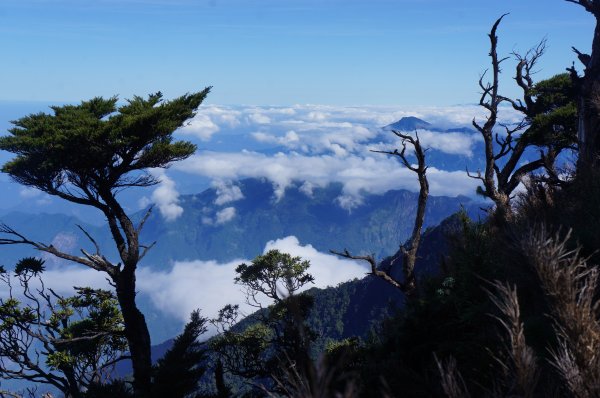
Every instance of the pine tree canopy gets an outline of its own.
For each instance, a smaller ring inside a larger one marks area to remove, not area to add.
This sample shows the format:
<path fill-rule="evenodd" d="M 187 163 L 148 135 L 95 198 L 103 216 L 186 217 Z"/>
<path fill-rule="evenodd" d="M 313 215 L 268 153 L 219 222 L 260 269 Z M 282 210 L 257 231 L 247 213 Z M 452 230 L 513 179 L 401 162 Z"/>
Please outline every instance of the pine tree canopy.
<path fill-rule="evenodd" d="M 12 122 L 14 126 L 7 136 L 0 137 L 0 149 L 16 154 L 15 158 L 3 165 L 2 170 L 20 183 L 77 203 L 95 205 L 94 200 L 128 187 L 153 185 L 158 181 L 144 170 L 151 168 L 165 168 L 172 162 L 188 158 L 197 147 L 188 141 L 173 141 L 173 132 L 195 115 L 195 111 L 210 91 L 209 87 L 199 92 L 185 95 L 170 101 L 162 101 L 162 93 L 151 94 L 146 99 L 136 95 L 121 106 L 117 105 L 117 96 L 107 99 L 99 97 L 75 105 L 51 106 L 53 114 L 40 113 L 32 114 Z"/>

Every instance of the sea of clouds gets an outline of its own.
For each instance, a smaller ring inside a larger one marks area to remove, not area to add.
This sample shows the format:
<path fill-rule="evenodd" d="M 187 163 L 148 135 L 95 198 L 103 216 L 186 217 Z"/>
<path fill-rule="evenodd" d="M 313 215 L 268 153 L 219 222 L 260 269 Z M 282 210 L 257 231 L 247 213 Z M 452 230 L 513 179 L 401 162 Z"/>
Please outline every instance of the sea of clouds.
<path fill-rule="evenodd" d="M 202 221 L 217 226 L 233 219 L 236 214 L 235 202 L 244 196 L 234 181 L 249 177 L 266 179 L 273 184 L 276 200 L 280 199 L 291 184 L 299 182 L 309 198 L 314 188 L 337 182 L 343 185 L 342 195 L 336 199 L 337 204 L 349 210 L 361 205 L 364 193 L 381 194 L 392 189 L 419 190 L 415 174 L 402 166 L 395 157 L 372 152 L 371 150 L 392 150 L 401 144 L 393 133 L 380 128 L 407 116 L 415 116 L 441 128 L 468 127 L 473 119 L 482 120 L 485 114 L 480 107 L 473 105 L 446 107 L 347 107 L 300 105 L 287 107 L 251 106 L 210 106 L 202 106 L 195 117 L 185 126 L 176 132 L 176 138 L 190 140 L 199 146 L 197 153 L 167 170 L 159 169 L 149 171 L 162 182 L 151 191 L 138 198 L 139 209 L 154 203 L 167 222 L 186 215 L 179 203 L 181 194 L 178 189 L 184 179 L 206 179 L 216 189 L 218 212 Z M 223 264 L 212 261 L 175 262 L 168 271 L 154 271 L 151 266 L 141 267 L 138 272 L 138 285 L 141 295 L 146 297 L 158 311 L 185 322 L 193 309 L 200 308 L 204 316 L 213 317 L 222 306 L 229 303 L 241 305 L 244 312 L 253 310 L 244 304 L 244 295 L 240 286 L 234 284 L 235 267 L 248 258 Z M 316 287 L 331 286 L 350 279 L 362 277 L 367 270 L 363 264 L 322 253 L 289 235 L 267 243 L 264 250 L 277 249 L 310 260 Z M 103 274 L 74 265 L 49 261 L 49 267 L 44 276 L 47 285 L 64 294 L 71 294 L 73 285 L 84 286 L 109 287 Z M 418 132 L 424 146 L 434 151 L 467 159 L 478 154 L 474 153 L 475 146 L 481 139 L 477 133 L 464 132 L 442 133 L 423 129 Z M 467 176 L 464 168 L 452 170 L 430 167 L 428 173 L 431 195 L 474 195 L 476 182 Z M 518 122 L 520 116 L 505 108 L 500 116 L 504 123 Z M 39 200 L 38 193 L 23 189 L 22 197 Z"/>
<path fill-rule="evenodd" d="M 210 106 L 200 107 L 196 116 L 176 133 L 177 137 L 196 142 L 200 149 L 191 157 L 172 166 L 178 175 L 191 176 L 212 180 L 213 185 L 227 183 L 244 178 L 265 178 L 274 185 L 276 199 L 280 199 L 291 184 L 300 180 L 309 196 L 312 188 L 325 186 L 335 181 L 343 185 L 343 194 L 336 202 L 349 210 L 361 204 L 363 193 L 382 194 L 391 189 L 419 190 L 415 174 L 400 165 L 396 157 L 371 152 L 375 150 L 392 150 L 401 146 L 400 140 L 392 133 L 380 128 L 407 116 L 415 116 L 441 128 L 470 127 L 473 119 L 482 121 L 486 114 L 479 105 L 466 105 L 447 107 L 345 107 L 310 105 L 299 105 L 287 107 L 251 106 Z M 477 132 L 443 132 L 421 129 L 418 133 L 423 146 L 443 154 L 471 158 L 480 154 L 474 153 L 475 145 L 482 140 Z M 431 194 L 451 196 L 464 195 L 473 196 L 478 182 L 467 176 L 464 167 L 446 170 L 430 166 L 428 173 Z M 162 170 L 153 173 L 162 175 L 163 182 L 151 196 L 139 202 L 142 207 L 153 201 L 167 220 L 173 220 L 182 215 L 182 209 L 178 204 L 177 183 Z M 520 116 L 509 108 L 501 110 L 500 118 L 505 123 L 518 122 Z M 226 222 L 235 212 L 233 207 L 217 221 Z"/>

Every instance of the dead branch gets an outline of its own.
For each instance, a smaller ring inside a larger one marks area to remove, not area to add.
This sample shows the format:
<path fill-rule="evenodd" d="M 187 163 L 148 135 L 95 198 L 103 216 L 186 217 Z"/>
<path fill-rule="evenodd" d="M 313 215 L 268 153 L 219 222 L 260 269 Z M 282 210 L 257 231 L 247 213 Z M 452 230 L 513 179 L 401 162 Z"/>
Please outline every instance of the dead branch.
<path fill-rule="evenodd" d="M 413 230 L 407 244 L 400 244 L 399 256 L 392 258 L 392 265 L 401 255 L 402 261 L 403 281 L 399 281 L 394 278 L 385 271 L 378 269 L 376 261 L 372 255 L 366 256 L 354 256 L 347 249 L 342 252 L 332 251 L 331 252 L 345 258 L 367 261 L 370 265 L 372 274 L 383 279 L 402 291 L 406 296 L 415 296 L 417 293 L 417 284 L 414 270 L 417 257 L 417 252 L 419 247 L 429 192 L 429 186 L 426 174 L 427 170 L 425 155 L 426 149 L 423 148 L 416 131 L 414 136 L 394 130 L 392 132 L 401 139 L 402 150 L 395 149 L 392 151 L 374 150 L 371 152 L 381 153 L 396 156 L 406 168 L 417 174 L 420 186 L 417 210 L 414 222 Z M 414 155 L 417 161 L 416 165 L 411 164 L 406 155 L 407 144 L 410 144 L 414 150 Z"/>
<path fill-rule="evenodd" d="M 496 213 L 500 220 L 505 220 L 511 216 L 512 212 L 510 203 L 512 194 L 521 182 L 524 176 L 548 165 L 549 158 L 540 158 L 521 164 L 523 155 L 528 147 L 534 145 L 523 137 L 527 132 L 532 120 L 539 111 L 533 94 L 535 67 L 544 53 L 547 41 L 543 40 L 523 55 L 513 52 L 513 56 L 518 60 L 514 79 L 522 91 L 522 99 L 514 100 L 499 94 L 499 82 L 500 64 L 508 58 L 499 58 L 497 52 L 498 39 L 497 34 L 497 28 L 506 14 L 496 20 L 489 34 L 490 42 L 490 55 L 493 73 L 491 82 L 483 84 L 483 74 L 479 81 L 479 85 L 482 91 L 479 104 L 489 112 L 484 123 L 480 124 L 474 118 L 472 123 L 484 140 L 485 154 L 485 170 L 472 175 L 467 169 L 467 176 L 481 181 L 483 185 L 480 189 L 481 193 L 492 200 L 496 207 Z M 523 114 L 522 120 L 514 125 L 507 125 L 498 122 L 499 105 L 506 101 L 516 110 Z M 504 128 L 504 137 L 495 131 L 497 125 Z"/>
<path fill-rule="evenodd" d="M 9 237 L 0 238 L 0 245 L 7 245 L 22 244 L 31 246 L 40 251 L 48 253 L 60 258 L 74 262 L 88 267 L 98 271 L 102 271 L 108 273 L 111 277 L 115 275 L 118 269 L 104 257 L 100 255 L 91 255 L 83 250 L 81 250 L 84 257 L 75 256 L 59 250 L 51 244 L 49 245 L 31 240 L 4 223 L 0 223 L 0 233 Z M 84 229 L 80 228 L 94 243 L 98 249 L 97 245 L 93 239 Z"/>
<path fill-rule="evenodd" d="M 94 246 L 96 250 L 96 251 L 97 256 L 100 252 L 100 250 L 99 246 L 96 241 L 91 235 L 89 232 L 84 229 L 81 225 L 77 224 L 76 226 L 81 230 L 92 243 Z"/>
<path fill-rule="evenodd" d="M 383 279 L 390 284 L 404 292 L 407 288 L 404 283 L 398 281 L 392 277 L 386 272 L 378 269 L 376 260 L 373 255 L 363 256 L 356 256 L 351 254 L 348 250 L 344 249 L 343 253 L 334 250 L 330 250 L 331 253 L 345 258 L 356 260 L 360 260 L 367 261 L 370 265 L 370 274 L 374 275 Z"/>
<path fill-rule="evenodd" d="M 148 209 L 144 216 L 141 220 L 136 228 L 136 232 L 139 236 L 144 225 L 150 216 L 153 210 L 154 206 L 155 205 L 151 205 Z"/>

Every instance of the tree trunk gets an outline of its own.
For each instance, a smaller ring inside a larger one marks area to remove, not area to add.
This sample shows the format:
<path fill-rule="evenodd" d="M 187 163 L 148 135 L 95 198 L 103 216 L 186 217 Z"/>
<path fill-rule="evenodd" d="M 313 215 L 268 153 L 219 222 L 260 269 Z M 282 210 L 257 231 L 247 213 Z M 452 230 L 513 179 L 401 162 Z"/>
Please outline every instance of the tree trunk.
<path fill-rule="evenodd" d="M 600 83 L 600 10 L 591 11 L 596 19 L 596 24 L 591 54 L 588 62 L 585 66 L 585 72 L 583 77 L 577 77 L 573 69 L 572 71 L 575 85 L 578 91 L 578 133 L 579 149 L 578 172 L 584 175 L 596 168 L 600 165 Z"/>
<path fill-rule="evenodd" d="M 144 315 L 141 312 L 137 307 L 135 301 L 135 274 L 131 272 L 122 271 L 115 280 L 117 297 L 119 302 L 124 321 L 124 329 L 130 352 L 133 369 L 134 382 L 133 383 L 135 398 L 146 398 L 150 396 L 152 363 L 151 360 L 151 341 Z"/>

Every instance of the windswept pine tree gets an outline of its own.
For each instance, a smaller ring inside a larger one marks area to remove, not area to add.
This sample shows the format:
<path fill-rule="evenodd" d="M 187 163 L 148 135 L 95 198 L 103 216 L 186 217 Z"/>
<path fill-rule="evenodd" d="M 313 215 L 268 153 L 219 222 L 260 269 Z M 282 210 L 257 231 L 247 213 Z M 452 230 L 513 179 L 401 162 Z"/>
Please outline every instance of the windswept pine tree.
<path fill-rule="evenodd" d="M 154 244 L 139 242 L 139 236 L 150 210 L 136 226 L 118 200 L 118 194 L 125 189 L 151 186 L 160 182 L 147 171 L 151 168 L 166 168 L 173 162 L 184 159 L 193 154 L 196 148 L 191 142 L 173 140 L 173 132 L 191 118 L 210 90 L 206 89 L 168 101 L 163 101 L 161 92 L 144 97 L 135 96 L 119 107 L 116 97 L 106 99 L 98 97 L 75 105 L 53 106 L 51 114 L 41 113 L 29 115 L 15 121 L 9 135 L 0 138 L 0 149 L 13 153 L 15 157 L 3 165 L 2 170 L 18 183 L 77 204 L 98 209 L 105 217 L 119 256 L 118 261 L 112 261 L 105 257 L 95 240 L 87 231 L 83 231 L 96 248 L 94 253 L 83 252 L 81 257 L 64 252 L 50 244 L 33 241 L 7 225 L 2 226 L 0 244 L 22 244 L 31 246 L 38 250 L 104 273 L 115 287 L 116 295 L 123 318 L 124 332 L 133 364 L 134 390 L 136 397 L 149 397 L 151 392 L 152 368 L 150 347 L 151 343 L 145 317 L 136 305 L 136 271 L 139 263 Z"/>

